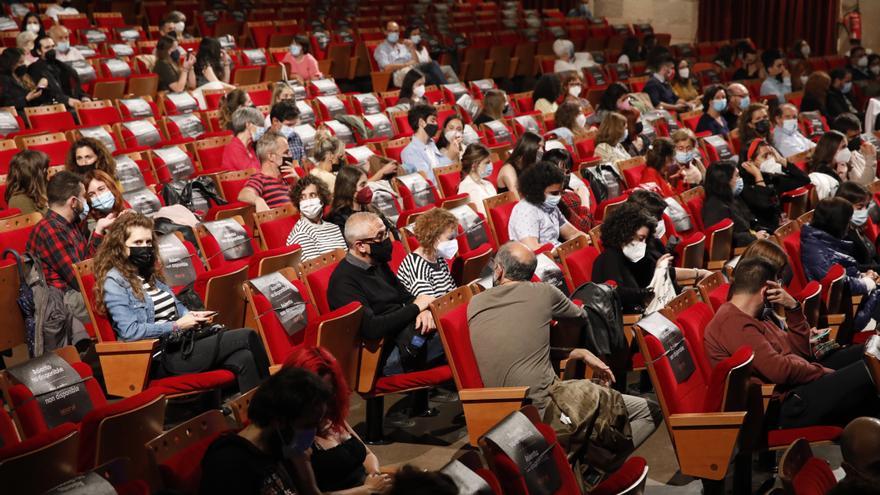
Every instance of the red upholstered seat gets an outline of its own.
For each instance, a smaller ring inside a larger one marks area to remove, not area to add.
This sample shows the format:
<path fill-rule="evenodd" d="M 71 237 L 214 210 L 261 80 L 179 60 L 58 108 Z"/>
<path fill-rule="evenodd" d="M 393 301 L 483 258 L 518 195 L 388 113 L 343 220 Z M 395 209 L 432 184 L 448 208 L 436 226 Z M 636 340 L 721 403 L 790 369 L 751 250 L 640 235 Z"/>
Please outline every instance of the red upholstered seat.
<path fill-rule="evenodd" d="M 111 125 L 123 121 L 118 109 L 112 106 L 107 107 L 82 109 L 78 111 L 82 126 L 87 127 L 105 125 Z"/>
<path fill-rule="evenodd" d="M 472 346 L 470 336 L 470 332 L 467 321 L 467 304 L 461 304 L 439 318 L 442 329 L 445 347 L 449 356 L 449 360 L 455 368 L 455 372 L 461 387 L 468 389 L 484 387 Z"/>
<path fill-rule="evenodd" d="M 306 316 L 307 326 L 302 330 L 290 335 L 285 331 L 267 298 L 258 291 L 253 291 L 253 300 L 257 318 L 260 323 L 268 351 L 272 357 L 272 361 L 278 363 L 283 362 L 293 349 L 302 345 L 315 346 L 317 341 L 317 330 L 320 317 L 317 310 L 311 301 L 306 286 L 298 280 L 293 280 L 292 284 L 296 287 L 306 304 Z"/>
<path fill-rule="evenodd" d="M 835 426 L 812 426 L 810 427 L 768 430 L 768 448 L 788 446 L 797 439 L 803 437 L 809 442 L 836 441 L 842 434 L 843 428 Z"/>
<path fill-rule="evenodd" d="M 788 235 L 783 240 L 783 246 L 788 256 L 790 264 L 792 268 L 793 276 L 789 288 L 796 292 L 801 290 L 807 283 L 806 277 L 801 260 L 801 253 L 800 230 L 796 230 Z"/>
<path fill-rule="evenodd" d="M 711 291 L 709 295 L 710 303 L 713 310 L 717 311 L 719 307 L 727 301 L 730 284 L 725 283 L 720 285 Z"/>
<path fill-rule="evenodd" d="M 30 123 L 30 128 L 35 130 L 50 131 L 64 131 L 72 129 L 77 126 L 72 113 L 66 112 L 55 112 L 57 113 L 37 114 L 29 115 L 28 119 Z"/>
<path fill-rule="evenodd" d="M 836 478 L 827 461 L 816 457 L 812 457 L 805 462 L 792 481 L 795 491 L 799 495 L 824 495 L 837 484 Z"/>
<path fill-rule="evenodd" d="M 499 246 L 504 244 L 510 240 L 509 235 L 508 226 L 513 209 L 517 202 L 510 202 L 490 209 L 488 213 L 489 213 L 497 242 Z"/>
<path fill-rule="evenodd" d="M 701 231 L 705 229 L 702 217 L 702 210 L 705 198 L 702 196 L 697 196 L 687 201 L 685 205 L 697 229 Z"/>
<path fill-rule="evenodd" d="M 409 124 L 406 113 L 402 113 L 393 116 L 394 125 L 397 130 L 396 137 L 404 137 L 413 135 L 413 130 Z"/>
<path fill-rule="evenodd" d="M 585 246 L 585 247 L 566 255 L 565 258 L 565 263 L 571 276 L 573 287 L 575 289 L 586 283 L 591 281 L 594 260 L 600 255 L 599 250 L 592 246 Z"/>
<path fill-rule="evenodd" d="M 626 194 L 622 194 L 622 195 L 604 200 L 597 206 L 595 218 L 598 220 L 602 220 L 609 206 L 614 205 L 625 202 L 629 196 Z"/>
<path fill-rule="evenodd" d="M 385 155 L 386 157 L 395 161 L 399 163 L 401 162 L 401 154 L 406 145 L 400 146 L 389 146 L 385 148 Z"/>
<path fill-rule="evenodd" d="M 182 493 L 197 493 L 201 479 L 201 460 L 208 448 L 223 432 L 217 432 L 200 440 L 170 457 L 159 464 L 159 471 L 164 487 L 173 489 Z"/>
<path fill-rule="evenodd" d="M 314 303 L 320 314 L 326 314 L 330 312 L 330 308 L 327 296 L 330 278 L 338 263 L 333 263 L 307 275 L 306 280 L 312 291 L 312 295 L 314 298 Z"/>
<path fill-rule="evenodd" d="M 4 249 L 11 248 L 20 253 L 25 253 L 27 242 L 30 235 L 33 230 L 35 225 L 28 225 L 18 229 L 0 232 L 0 245 L 2 245 Z"/>
<path fill-rule="evenodd" d="M 0 450 L 0 463 L 12 458 L 36 451 L 59 440 L 77 432 L 77 426 L 72 423 L 65 423 L 55 428 L 19 442 L 8 445 L 4 445 Z"/>
<path fill-rule="evenodd" d="M 695 349 L 694 356 L 695 363 L 700 369 L 704 377 L 708 377 L 712 374 L 712 369 L 710 364 L 706 358 L 703 345 L 703 330 L 710 321 L 714 315 L 713 309 L 707 304 L 703 302 L 697 302 L 680 313 L 676 318 L 675 322 L 682 331 L 689 344 Z"/>
<path fill-rule="evenodd" d="M 201 237 L 200 240 L 203 251 L 203 255 L 207 261 L 209 268 L 213 269 L 222 268 L 230 265 L 234 265 L 240 267 L 242 263 L 252 263 L 254 258 L 260 251 L 259 243 L 254 238 L 253 233 L 247 225 L 243 225 L 249 239 L 254 253 L 252 256 L 233 260 L 227 260 L 218 243 L 214 237 L 209 234 Z"/>
<path fill-rule="evenodd" d="M 630 457 L 619 469 L 607 477 L 589 493 L 592 495 L 615 495 L 623 492 L 644 480 L 647 475 L 648 467 L 646 460 L 641 457 Z"/>
<path fill-rule="evenodd" d="M 28 149 L 41 151 L 45 153 L 49 156 L 50 164 L 52 166 L 64 164 L 71 145 L 68 141 L 64 140 L 42 144 L 29 145 Z M 71 114 L 64 114 L 69 116 Z"/>
<path fill-rule="evenodd" d="M 586 159 L 594 156 L 595 152 L 595 139 L 591 138 L 583 139 L 574 142 L 576 153 L 582 159 Z"/>
<path fill-rule="evenodd" d="M 404 259 L 408 253 L 407 249 L 401 241 L 392 240 L 392 256 L 389 265 L 393 272 L 396 274 L 398 270 Z"/>
<path fill-rule="evenodd" d="M 155 379 L 148 382 L 147 388 L 155 388 L 162 393 L 166 395 L 178 395 L 190 393 L 196 391 L 209 390 L 232 384 L 235 380 L 235 375 L 231 371 L 223 369 L 218 369 L 199 373 Z"/>
<path fill-rule="evenodd" d="M 622 171 L 623 177 L 626 183 L 630 187 L 635 187 L 642 183 L 641 177 L 646 165 L 643 164 L 625 169 Z"/>
<path fill-rule="evenodd" d="M 0 448 L 11 446 L 20 442 L 19 434 L 14 423 L 8 413 L 7 413 L 5 409 L 0 410 Z"/>
<path fill-rule="evenodd" d="M 439 184 L 444 196 L 449 197 L 456 195 L 458 192 L 458 188 L 461 181 L 461 176 L 459 172 L 452 172 L 439 175 L 437 177 Z"/>
<path fill-rule="evenodd" d="M 372 391 L 369 395 L 382 395 L 417 388 L 432 387 L 447 381 L 452 380 L 452 372 L 449 366 L 444 365 L 426 370 L 410 372 L 391 376 L 384 376 L 378 377 L 374 384 Z"/>

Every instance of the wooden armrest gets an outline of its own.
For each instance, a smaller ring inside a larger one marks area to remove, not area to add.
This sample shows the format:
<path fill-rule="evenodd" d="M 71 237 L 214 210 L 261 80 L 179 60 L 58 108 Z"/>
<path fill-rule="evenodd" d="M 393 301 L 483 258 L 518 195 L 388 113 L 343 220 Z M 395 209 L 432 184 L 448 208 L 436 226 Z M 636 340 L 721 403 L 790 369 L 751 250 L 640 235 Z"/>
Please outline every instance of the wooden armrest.
<path fill-rule="evenodd" d="M 158 344 L 158 339 L 151 339 L 149 340 L 144 340 L 128 342 L 121 341 L 107 342 L 100 342 L 96 343 L 95 347 L 97 354 L 126 353 L 152 352 Z"/>
<path fill-rule="evenodd" d="M 148 380 L 153 351 L 159 343 L 157 339 L 129 342 L 101 342 L 96 344 L 96 349 L 103 372 L 107 393 L 114 396 L 127 397 L 141 392 L 146 386 Z"/>
<path fill-rule="evenodd" d="M 761 391 L 764 411 L 766 412 L 768 407 L 769 402 L 772 400 L 776 384 L 761 384 Z"/>
<path fill-rule="evenodd" d="M 706 269 L 713 271 L 717 271 L 723 269 L 728 260 L 711 260 L 706 263 Z"/>
<path fill-rule="evenodd" d="M 626 325 L 632 325 L 636 323 L 642 318 L 642 314 L 624 314 L 623 317 L 623 324 Z"/>
<path fill-rule="evenodd" d="M 839 326 L 844 322 L 845 318 L 845 314 L 827 314 L 826 318 L 829 325 L 834 325 Z"/>
<path fill-rule="evenodd" d="M 381 359 L 381 353 L 383 345 L 383 339 L 378 340 L 368 340 L 362 341 L 360 360 L 360 364 L 358 372 L 357 392 L 364 394 L 369 393 L 372 389 L 375 381 L 378 374 L 378 370 Z"/>
<path fill-rule="evenodd" d="M 283 366 L 283 364 L 277 364 L 275 365 L 271 365 L 269 368 L 270 375 L 277 373 Z"/>
<path fill-rule="evenodd" d="M 477 446 L 479 438 L 506 416 L 513 412 L 518 411 L 527 395 L 529 387 L 506 387 L 471 389 L 463 389 L 458 392 L 464 413 L 468 431 L 469 441 L 472 446 Z"/>
<path fill-rule="evenodd" d="M 747 414 L 747 412 L 736 412 L 673 414 L 667 420 L 682 474 L 714 480 L 724 479 L 737 444 L 737 440 Z"/>

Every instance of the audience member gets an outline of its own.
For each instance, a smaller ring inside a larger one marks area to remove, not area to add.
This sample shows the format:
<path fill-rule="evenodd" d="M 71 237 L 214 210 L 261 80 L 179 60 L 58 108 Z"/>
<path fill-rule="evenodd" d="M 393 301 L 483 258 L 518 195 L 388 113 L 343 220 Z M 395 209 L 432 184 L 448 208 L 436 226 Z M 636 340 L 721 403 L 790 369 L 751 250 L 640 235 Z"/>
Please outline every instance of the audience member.
<path fill-rule="evenodd" d="M 771 127 L 767 105 L 760 103 L 753 103 L 743 112 L 738 121 L 739 138 L 741 143 L 748 143 L 756 138 L 760 138 L 766 141 L 770 141 Z M 746 147 L 741 146 L 740 153 L 742 154 Z"/>
<path fill-rule="evenodd" d="M 435 144 L 441 152 L 452 162 L 459 161 L 465 151 L 464 136 L 465 125 L 461 116 L 457 114 L 450 114 L 442 123 L 440 136 Z"/>
<path fill-rule="evenodd" d="M 872 80 L 877 81 L 880 76 L 880 54 L 873 53 L 868 56 L 869 64 L 869 72 Z"/>
<path fill-rule="evenodd" d="M 544 74 L 538 80 L 535 85 L 532 95 L 533 109 L 545 115 L 555 113 L 558 107 L 557 103 L 562 94 L 562 87 L 560 77 L 556 74 Z"/>
<path fill-rule="evenodd" d="M 792 190 L 806 186 L 811 183 L 809 176 L 793 163 L 787 160 L 772 146 L 767 141 L 760 139 L 754 139 L 748 146 L 748 150 L 745 156 L 746 162 L 741 165 L 741 170 L 745 172 L 743 198 L 761 224 L 770 227 L 778 223 L 780 214 L 779 195 Z M 756 169 L 760 173 L 760 177 L 754 173 Z"/>
<path fill-rule="evenodd" d="M 790 74 L 785 62 L 783 54 L 777 49 L 767 49 L 761 54 L 761 59 L 767 74 L 761 85 L 760 92 L 760 96 L 775 96 L 778 103 L 785 102 L 785 95 L 792 92 L 792 87 Z"/>
<path fill-rule="evenodd" d="M 33 12 L 27 12 L 24 16 L 21 22 L 20 29 L 21 32 L 29 32 L 39 37 L 46 36 L 45 30 L 39 15 Z"/>
<path fill-rule="evenodd" d="M 49 159 L 48 155 L 39 150 L 21 150 L 12 157 L 9 166 L 9 171 L 6 177 L 6 188 L 4 194 L 4 199 L 8 207 L 20 210 L 21 214 L 27 214 L 38 212 L 45 216 L 48 210 L 47 197 L 47 190 Z"/>
<path fill-rule="evenodd" d="M 741 64 L 740 68 L 735 71 L 731 79 L 735 81 L 754 79 L 764 79 L 767 74 L 759 61 L 756 50 L 747 42 L 743 42 L 737 48 L 738 54 Z"/>
<path fill-rule="evenodd" d="M 56 59 L 55 42 L 47 36 L 43 35 L 36 39 L 32 53 L 38 59 L 28 66 L 27 73 L 33 81 L 38 81 L 38 86 L 43 87 L 40 97 L 34 100 L 36 104 L 64 103 L 70 109 L 79 104 L 81 100 L 88 101 L 87 97 L 80 86 L 79 80 L 75 71 L 66 64 Z"/>
<path fill-rule="evenodd" d="M 296 96 L 294 91 L 290 84 L 282 82 L 274 84 L 270 103 L 270 107 L 274 107 L 279 101 L 285 101 L 296 104 Z"/>
<path fill-rule="evenodd" d="M 496 182 L 498 193 L 513 191 L 515 195 L 519 195 L 519 178 L 526 169 L 538 161 L 543 154 L 544 144 L 543 138 L 539 135 L 530 131 L 525 131 L 518 139 L 516 145 L 499 171 Z"/>
<path fill-rule="evenodd" d="M 632 157 L 625 148 L 623 143 L 628 137 L 627 119 L 622 114 L 615 112 L 610 112 L 605 117 L 600 124 L 595 141 L 596 145 L 594 153 L 605 163 L 613 163 L 621 160 L 625 160 Z"/>
<path fill-rule="evenodd" d="M 222 95 L 219 101 L 218 116 L 218 122 L 221 128 L 231 131 L 231 124 L 232 116 L 237 109 L 245 107 L 254 107 L 253 103 L 248 93 L 244 89 L 236 88 Z M 259 138 L 255 137 L 254 141 Z"/>
<path fill-rule="evenodd" d="M 571 154 L 562 146 L 547 150 L 542 159 L 555 165 L 564 173 L 563 189 L 559 209 L 574 228 L 582 232 L 587 232 L 593 227 L 593 221 L 591 209 L 594 205 L 591 196 L 592 192 L 586 184 L 573 172 L 574 162 Z"/>
<path fill-rule="evenodd" d="M 781 405 L 778 421 L 779 427 L 788 428 L 818 425 L 845 424 L 847 420 L 863 413 L 875 414 L 879 406 L 875 388 L 861 357 L 864 351 L 862 346 L 851 346 L 832 353 L 821 361 L 816 361 L 812 355 L 810 341 L 811 332 L 799 302 L 789 295 L 777 281 L 781 275 L 771 263 L 761 257 L 740 261 L 735 269 L 729 300 L 720 307 L 705 330 L 704 347 L 712 366 L 731 356 L 743 346 L 749 346 L 754 352 L 752 367 L 755 376 L 765 382 L 775 384 L 774 397 Z M 781 305 L 785 311 L 785 331 L 778 326 L 766 304 Z"/>
<path fill-rule="evenodd" d="M 86 137 L 81 137 L 71 145 L 67 154 L 65 165 L 65 170 L 82 175 L 93 170 L 100 170 L 106 173 L 115 179 L 116 175 L 116 162 L 112 155 L 105 145 L 98 139 Z"/>
<path fill-rule="evenodd" d="M 286 139 L 291 159 L 298 162 L 305 157 L 305 149 L 301 138 L 295 130 L 295 128 L 299 123 L 300 112 L 295 103 L 289 100 L 278 100 L 271 108 L 268 118 L 269 129 L 281 133 Z"/>
<path fill-rule="evenodd" d="M 864 47 L 859 45 L 856 45 L 849 49 L 848 60 L 848 64 L 846 68 L 851 72 L 853 81 L 865 81 L 874 79 L 868 70 L 869 64 L 868 56 Z"/>
<path fill-rule="evenodd" d="M 648 67 L 651 72 L 651 76 L 643 88 L 643 92 L 647 94 L 650 98 L 652 105 L 656 108 L 670 111 L 683 112 L 690 110 L 690 106 L 681 98 L 676 95 L 670 84 L 670 82 L 675 74 L 675 65 L 674 60 L 670 57 L 663 57 L 661 59 L 651 62 Z"/>
<path fill-rule="evenodd" d="M 412 68 L 416 68 L 425 75 L 428 84 L 434 85 L 445 84 L 447 81 L 437 62 L 420 63 L 418 53 L 413 42 L 409 39 L 400 40 L 400 27 L 395 21 L 389 21 L 385 27 L 386 39 L 376 47 L 373 55 L 380 70 L 393 72 L 393 82 L 395 86 L 400 87 L 407 71 Z"/>
<path fill-rule="evenodd" d="M 639 39 L 633 36 L 628 36 L 624 41 L 621 53 L 616 62 L 618 64 L 629 66 L 636 62 L 644 61 L 640 48 Z"/>
<path fill-rule="evenodd" d="M 799 153 L 815 148 L 816 144 L 806 137 L 800 132 L 798 118 L 798 110 L 796 106 L 791 103 L 784 103 L 773 109 L 773 119 L 776 125 L 772 134 L 773 140 L 773 145 L 783 157 L 790 157 Z"/>
<path fill-rule="evenodd" d="M 824 71 L 814 71 L 809 75 L 804 87 L 804 94 L 800 106 L 800 112 L 812 112 L 817 111 L 828 120 L 827 107 L 827 99 L 829 90 L 831 86 L 831 79 L 828 73 Z"/>
<path fill-rule="evenodd" d="M 734 67 L 735 52 L 733 46 L 729 44 L 721 45 L 713 59 L 713 63 L 717 65 L 722 69 L 728 69 Z"/>
<path fill-rule="evenodd" d="M 810 179 L 820 200 L 833 196 L 836 192 L 841 181 L 846 180 L 849 172 L 849 164 L 852 154 L 848 148 L 846 137 L 843 133 L 836 131 L 829 131 L 820 138 L 808 165 L 808 170 Z"/>
<path fill-rule="evenodd" d="M 27 74 L 27 68 L 22 50 L 18 48 L 6 48 L 0 55 L 0 86 L 3 90 L 0 94 L 0 105 L 14 107 L 19 114 L 24 114 L 25 107 L 37 104 L 43 89 L 35 85 Z"/>
<path fill-rule="evenodd" d="M 196 81 L 196 86 L 200 88 L 210 83 L 214 83 L 217 89 L 229 86 L 231 66 L 231 58 L 222 47 L 216 38 L 207 37 L 203 37 L 199 45 L 194 66 Z"/>
<path fill-rule="evenodd" d="M 708 228 L 727 218 L 733 221 L 733 247 L 745 247 L 755 240 L 769 238 L 769 234 L 766 228 L 759 225 L 755 216 L 741 198 L 744 183 L 739 171 L 734 163 L 729 161 L 721 161 L 713 164 L 708 168 L 705 185 L 706 196 L 702 210 L 703 225 Z"/>
<path fill-rule="evenodd" d="M 310 175 L 298 180 L 290 192 L 290 199 L 299 210 L 300 216 L 287 238 L 287 245 L 299 245 L 302 249 L 302 260 L 306 261 L 338 248 L 346 248 L 346 242 L 338 225 L 322 219 L 324 208 L 330 204 L 330 192 L 326 185 L 320 178 Z"/>
<path fill-rule="evenodd" d="M 467 194 L 471 203 L 479 213 L 485 215 L 486 213 L 483 201 L 497 194 L 495 187 L 487 178 L 492 176 L 493 166 L 488 149 L 480 143 L 474 143 L 467 147 L 461 159 L 461 179 L 457 192 L 461 194 Z"/>
<path fill-rule="evenodd" d="M 842 482 L 859 481 L 876 486 L 880 485 L 880 450 L 876 449 L 880 442 L 880 421 L 875 417 L 862 416 L 853 420 L 846 426 L 840 439 L 840 446 L 842 458 L 841 466 L 846 474 Z"/>
<path fill-rule="evenodd" d="M 330 397 L 312 443 L 309 459 L 317 487 L 322 493 L 363 494 L 381 493 L 390 485 L 391 477 L 381 472 L 378 458 L 363 442 L 347 421 L 351 391 L 346 381 L 344 373 L 335 357 L 327 350 L 321 347 L 304 346 L 296 349 L 289 355 L 284 364 L 284 368 L 300 368 L 315 374 L 330 387 Z"/>
<path fill-rule="evenodd" d="M 419 64 L 421 65 L 430 64 L 434 64 L 433 60 L 428 50 L 428 44 L 425 39 L 421 36 L 422 31 L 418 24 L 412 24 L 406 28 L 404 35 L 411 43 Z M 447 65 L 439 66 L 440 71 L 448 82 L 459 82 L 458 76 L 451 66 Z"/>
<path fill-rule="evenodd" d="M 431 104 L 425 97 L 425 78 L 422 73 L 415 69 L 410 69 L 403 79 L 399 93 L 399 97 L 397 101 L 397 105 L 407 105 L 406 109 L 421 104 Z"/>
<path fill-rule="evenodd" d="M 504 111 L 507 104 L 507 97 L 503 91 L 495 89 L 491 89 L 484 94 L 482 108 L 479 114 L 474 120 L 474 124 L 478 126 L 493 121 L 504 119 Z"/>
<path fill-rule="evenodd" d="M 493 267 L 493 287 L 473 297 L 467 307 L 468 326 L 475 331 L 470 332 L 471 343 L 483 383 L 487 387 L 529 386 L 528 396 L 542 415 L 557 431 L 565 427 L 563 418 L 561 422 L 553 399 L 574 388 L 580 391 L 578 398 L 598 398 L 602 403 L 584 402 L 583 407 L 597 412 L 612 406 L 610 402 L 620 400 L 615 391 L 588 380 L 560 380 L 550 361 L 551 321 L 563 319 L 586 322 L 585 312 L 551 284 L 531 282 L 537 266 L 537 258 L 526 245 L 512 241 L 499 248 Z M 632 432 L 632 441 L 637 447 L 657 428 L 657 406 L 640 397 L 622 395 Z M 607 365 L 587 349 L 574 348 L 567 359 L 583 362 L 593 370 L 593 377 L 612 384 L 616 379 Z"/>
<path fill-rule="evenodd" d="M 114 177 L 101 170 L 96 169 L 86 172 L 83 176 L 83 183 L 86 187 L 86 197 L 90 207 L 90 212 L 87 218 L 96 222 L 101 219 L 106 217 L 112 215 L 117 217 L 125 211 L 127 207 L 120 188 Z"/>
<path fill-rule="evenodd" d="M 870 142 L 862 138 L 860 121 L 853 113 L 841 113 L 830 123 L 832 129 L 845 134 L 847 141 L 847 149 L 852 153 L 849 162 L 849 169 L 846 179 L 868 186 L 877 179 L 877 151 L 875 146 Z"/>
<path fill-rule="evenodd" d="M 376 214 L 383 222 L 388 230 L 395 238 L 399 237 L 396 226 L 372 205 L 373 191 L 369 185 L 367 175 L 362 169 L 352 166 L 342 166 L 337 173 L 330 212 L 326 219 L 343 229 L 348 218 L 354 213 L 364 211 Z"/>
<path fill-rule="evenodd" d="M 728 129 L 732 130 L 738 127 L 739 116 L 749 107 L 751 103 L 748 89 L 743 85 L 739 83 L 732 83 L 727 87 L 728 103 L 728 108 L 723 114 L 727 124 Z"/>
<path fill-rule="evenodd" d="M 289 79 L 294 80 L 303 85 L 314 79 L 320 79 L 324 77 L 319 68 L 317 61 L 310 52 L 310 42 L 308 37 L 300 35 L 294 37 L 289 46 L 288 51 L 283 57 L 281 62 L 287 70 L 287 75 Z"/>
<path fill-rule="evenodd" d="M 260 171 L 250 176 L 238 194 L 237 201 L 255 205 L 255 210 L 258 212 L 280 207 L 290 203 L 288 179 L 297 179 L 291 160 L 287 139 L 280 133 L 270 130 L 265 133 L 256 144 L 256 153 L 261 162 L 261 167 Z"/>
<path fill-rule="evenodd" d="M 163 36 L 156 43 L 156 60 L 152 71 L 158 75 L 159 83 L 158 90 L 163 91 L 179 92 L 196 89 L 196 78 L 193 69 L 197 58 L 191 51 L 187 52 L 182 51 L 176 38 L 169 36 Z"/>
<path fill-rule="evenodd" d="M 315 166 L 310 170 L 309 174 L 322 180 L 325 184 L 328 190 L 331 191 L 335 188 L 336 172 L 347 163 L 345 155 L 345 146 L 342 141 L 325 130 L 321 130 L 316 135 L 312 151 L 314 164 Z"/>
<path fill-rule="evenodd" d="M 587 52 L 576 53 L 574 44 L 571 40 L 565 39 L 558 39 L 554 41 L 552 48 L 556 58 L 554 65 L 554 73 L 561 73 L 571 71 L 579 72 L 586 68 L 592 67 L 596 65 L 591 55 Z"/>
<path fill-rule="evenodd" d="M 179 39 L 190 38 L 192 37 L 186 33 L 186 16 L 180 10 L 171 10 L 166 16 L 161 23 L 165 30 L 164 35 L 173 35 Z"/>
<path fill-rule="evenodd" d="M 414 296 L 407 291 L 388 265 L 393 249 L 389 233 L 381 219 L 373 213 L 359 212 L 350 216 L 345 226 L 345 238 L 349 248 L 347 256 L 339 263 L 330 278 L 328 290 L 328 300 L 332 310 L 353 302 L 359 302 L 364 307 L 360 330 L 361 337 L 369 340 L 384 339 L 385 344 L 380 365 L 383 375 L 388 376 L 430 367 L 443 359 L 442 345 L 435 331 L 434 319 L 427 307 L 435 298 L 427 295 Z"/>
<path fill-rule="evenodd" d="M 856 261 L 861 272 L 873 271 L 880 272 L 880 256 L 874 243 L 865 229 L 868 225 L 869 215 L 868 206 L 873 198 L 865 186 L 851 181 L 846 181 L 841 184 L 835 195 L 848 201 L 853 205 L 853 213 L 844 240 L 852 243 L 852 250 L 851 254 Z"/>
<path fill-rule="evenodd" d="M 700 95 L 697 84 L 692 76 L 689 63 L 687 59 L 680 59 L 675 62 L 675 69 L 670 84 L 675 94 L 679 99 L 692 104 L 696 103 L 700 100 Z"/>
<path fill-rule="evenodd" d="M 264 118 L 261 112 L 255 108 L 245 106 L 237 109 L 232 115 L 231 128 L 234 136 L 224 148 L 221 160 L 221 169 L 228 171 L 253 169 L 257 170 L 261 168 L 260 161 L 252 147 L 256 140 L 257 135 L 264 123 Z"/>
<path fill-rule="evenodd" d="M 829 75 L 831 83 L 826 96 L 826 111 L 824 115 L 829 122 L 842 113 L 851 113 L 859 115 L 859 113 L 855 107 L 855 102 L 852 93 L 852 74 L 847 68 L 836 68 L 830 71 Z"/>
<path fill-rule="evenodd" d="M 450 264 L 458 252 L 458 219 L 448 211 L 438 207 L 418 216 L 413 227 L 413 233 L 419 244 L 418 248 L 406 255 L 397 271 L 398 278 L 409 293 L 415 296 L 424 295 L 440 297 L 454 290 L 457 286 L 450 272 Z"/>
<path fill-rule="evenodd" d="M 55 43 L 57 55 L 56 59 L 62 62 L 70 62 L 74 61 L 85 60 L 85 58 L 77 48 L 71 46 L 70 39 L 70 31 L 64 26 L 60 24 L 56 24 L 48 29 L 47 34 Z"/>
<path fill-rule="evenodd" d="M 587 117 L 587 123 L 590 125 L 599 125 L 610 112 L 617 112 L 625 115 L 629 112 L 636 111 L 631 104 L 628 88 L 619 82 L 614 82 L 603 93 L 601 97 L 595 113 Z"/>
<path fill-rule="evenodd" d="M 565 218 L 558 206 L 562 196 L 562 187 L 565 177 L 562 171 L 555 164 L 545 161 L 540 161 L 522 173 L 519 184 L 520 200 L 512 210 L 508 226 L 509 239 L 518 241 L 532 250 L 537 250 L 545 244 L 551 244 L 554 248 L 562 242 L 584 234 L 572 226 Z"/>
<path fill-rule="evenodd" d="M 713 135 L 721 135 L 726 137 L 729 133 L 729 129 L 726 121 L 722 114 L 728 107 L 728 103 L 724 87 L 720 85 L 712 85 L 707 87 L 703 94 L 702 99 L 703 112 L 697 124 L 696 133 L 709 132 Z"/>
<path fill-rule="evenodd" d="M 683 128 L 672 133 L 671 138 L 675 148 L 674 159 L 681 172 L 681 183 L 680 188 L 687 189 L 702 184 L 706 169 L 702 162 L 700 151 L 697 147 L 697 141 L 695 135 L 689 129 Z"/>
<path fill-rule="evenodd" d="M 640 186 L 650 187 L 650 184 L 654 184 L 660 194 L 665 197 L 675 196 L 675 192 L 667 180 L 676 180 L 681 176 L 681 172 L 674 159 L 675 148 L 670 138 L 656 138 L 650 146 L 646 155 L 645 164 L 640 178 L 638 182 Z"/>
<path fill-rule="evenodd" d="M 658 258 L 666 253 L 673 254 L 675 247 L 681 240 L 677 233 L 671 220 L 667 222 L 667 217 L 665 213 L 669 205 L 658 193 L 644 189 L 634 189 L 627 198 L 625 202 L 637 205 L 645 213 L 656 221 L 656 227 L 653 235 L 646 239 L 646 252 L 652 252 L 654 257 Z"/>
<path fill-rule="evenodd" d="M 587 99 L 582 97 L 583 89 L 586 85 L 581 73 L 574 71 L 568 71 L 560 75 L 562 90 L 562 103 L 576 103 L 580 109 L 581 113 L 588 114 L 595 113 L 591 102 Z"/>
<path fill-rule="evenodd" d="M 460 492 L 454 481 L 447 475 L 441 472 L 421 470 L 409 465 L 405 465 L 394 474 L 392 485 L 383 495 L 407 495 L 415 493 L 422 495 L 458 495 Z"/>
<path fill-rule="evenodd" d="M 558 108 L 555 114 L 554 119 L 556 128 L 550 131 L 569 145 L 573 145 L 575 141 L 588 136 L 589 130 L 585 127 L 587 124 L 587 118 L 582 111 L 581 107 L 578 103 L 571 101 L 564 101 Z"/>
<path fill-rule="evenodd" d="M 200 494 L 234 493 L 244 495 L 263 495 L 268 492 L 319 495 L 307 452 L 314 440 L 316 433 L 331 402 L 333 393 L 328 382 L 302 368 L 286 367 L 273 374 L 257 389 L 248 407 L 249 424 L 239 431 L 232 430 L 222 434 L 209 445 L 201 463 L 201 479 Z"/>
<path fill-rule="evenodd" d="M 436 184 L 436 179 L 433 171 L 434 167 L 449 165 L 452 161 L 438 149 L 433 139 L 438 130 L 436 108 L 431 105 L 417 105 L 410 109 L 407 116 L 408 123 L 414 132 L 411 142 L 401 151 L 401 159 L 403 166 L 407 173 L 423 172 L 429 180 Z"/>

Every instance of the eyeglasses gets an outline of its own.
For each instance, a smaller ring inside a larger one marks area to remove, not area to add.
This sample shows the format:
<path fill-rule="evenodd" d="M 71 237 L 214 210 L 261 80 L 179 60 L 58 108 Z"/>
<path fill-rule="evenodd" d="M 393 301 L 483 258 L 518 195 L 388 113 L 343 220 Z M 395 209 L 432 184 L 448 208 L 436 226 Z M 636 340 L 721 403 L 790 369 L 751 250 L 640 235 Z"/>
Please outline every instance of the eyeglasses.
<path fill-rule="evenodd" d="M 382 230 L 373 237 L 371 238 L 358 239 L 356 242 L 360 242 L 368 244 L 373 244 L 378 243 L 383 241 L 389 237 L 389 232 L 386 230 Z"/>

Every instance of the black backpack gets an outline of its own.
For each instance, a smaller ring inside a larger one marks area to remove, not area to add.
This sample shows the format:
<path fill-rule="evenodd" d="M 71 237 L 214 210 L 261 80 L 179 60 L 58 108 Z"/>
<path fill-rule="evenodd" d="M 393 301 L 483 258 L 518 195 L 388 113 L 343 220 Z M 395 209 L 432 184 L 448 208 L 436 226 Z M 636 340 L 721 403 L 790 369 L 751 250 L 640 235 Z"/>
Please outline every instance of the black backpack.
<path fill-rule="evenodd" d="M 589 321 L 590 329 L 588 335 L 587 348 L 596 355 L 608 355 L 628 349 L 623 327 L 623 314 L 621 302 L 615 287 L 605 284 L 598 284 L 591 281 L 582 285 L 575 290 L 570 298 L 582 301 Z"/>

